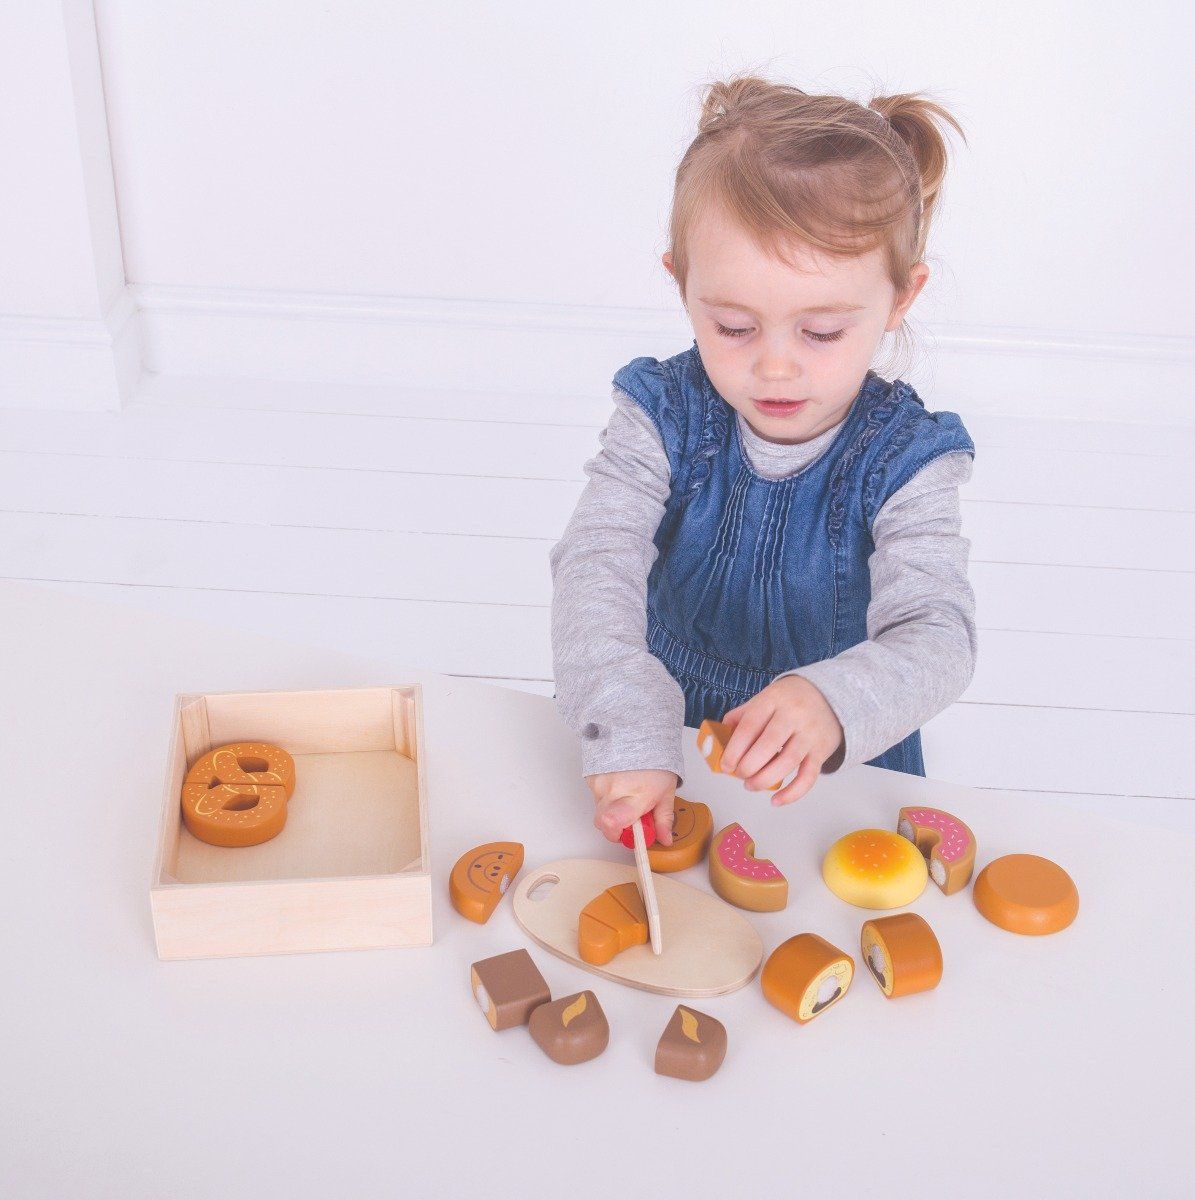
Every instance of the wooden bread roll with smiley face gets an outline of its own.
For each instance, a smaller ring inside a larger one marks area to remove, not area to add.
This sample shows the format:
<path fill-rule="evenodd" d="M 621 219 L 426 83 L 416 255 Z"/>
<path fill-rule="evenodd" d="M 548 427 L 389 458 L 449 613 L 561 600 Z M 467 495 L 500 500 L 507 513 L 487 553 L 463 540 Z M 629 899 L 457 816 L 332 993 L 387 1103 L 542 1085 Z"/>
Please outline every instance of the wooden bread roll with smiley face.
<path fill-rule="evenodd" d="M 672 836 L 673 840 L 671 846 L 664 846 L 657 842 L 649 846 L 647 851 L 651 869 L 656 872 L 667 873 L 678 871 L 696 865 L 707 854 L 712 834 L 712 816 L 709 807 L 702 803 L 688 801 L 677 795 L 675 799 Z"/>
<path fill-rule="evenodd" d="M 458 859 L 450 875 L 449 888 L 451 902 L 459 914 L 476 923 L 483 924 L 487 922 L 514 878 L 522 867 L 524 859 L 524 846 L 515 842 L 493 842 L 473 848 Z"/>

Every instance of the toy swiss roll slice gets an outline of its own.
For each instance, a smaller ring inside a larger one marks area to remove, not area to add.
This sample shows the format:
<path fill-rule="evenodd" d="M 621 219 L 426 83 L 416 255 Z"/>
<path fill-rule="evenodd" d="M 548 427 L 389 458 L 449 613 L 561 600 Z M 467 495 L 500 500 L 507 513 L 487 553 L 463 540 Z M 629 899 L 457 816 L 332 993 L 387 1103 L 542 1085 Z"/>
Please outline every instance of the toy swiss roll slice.
<path fill-rule="evenodd" d="M 523 865 L 524 845 L 513 842 L 495 842 L 472 848 L 456 862 L 450 875 L 449 886 L 451 900 L 457 911 L 468 919 L 480 924 L 487 922 L 511 883 Z"/>
<path fill-rule="evenodd" d="M 729 903 L 748 910 L 760 912 L 780 911 L 786 907 L 788 899 L 788 881 L 771 860 L 754 858 L 755 844 L 740 824 L 734 823 L 721 830 L 714 838 L 709 854 L 709 873 L 711 885 L 717 894 Z"/>
<path fill-rule="evenodd" d="M 914 843 L 927 860 L 930 877 L 945 895 L 953 894 L 967 885 L 973 872 L 976 852 L 976 841 L 970 829 L 961 820 L 942 810 L 918 806 L 901 807 L 898 819 L 898 833 Z"/>
<path fill-rule="evenodd" d="M 940 982 L 944 966 L 940 946 L 930 926 L 921 916 L 911 912 L 868 920 L 861 928 L 861 952 L 864 962 L 886 997 L 893 998 L 932 989 Z"/>
<path fill-rule="evenodd" d="M 837 1002 L 849 989 L 854 973 L 854 960 L 814 933 L 802 933 L 783 942 L 769 957 L 761 974 L 761 984 L 766 999 L 777 1008 L 799 1023 L 806 1023 Z"/>
<path fill-rule="evenodd" d="M 708 719 L 703 721 L 698 730 L 697 744 L 700 752 L 713 772 L 722 773 L 722 759 L 734 728 L 724 723 Z M 767 785 L 770 790 L 775 791 L 781 787 L 783 780 Z"/>

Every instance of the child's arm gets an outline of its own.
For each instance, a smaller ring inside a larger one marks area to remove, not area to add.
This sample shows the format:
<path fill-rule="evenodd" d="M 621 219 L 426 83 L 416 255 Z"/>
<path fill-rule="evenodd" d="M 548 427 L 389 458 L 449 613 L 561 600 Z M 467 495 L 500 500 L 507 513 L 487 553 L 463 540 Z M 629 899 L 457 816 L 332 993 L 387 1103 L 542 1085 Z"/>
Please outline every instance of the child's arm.
<path fill-rule="evenodd" d="M 646 811 L 654 811 L 660 842 L 669 845 L 674 793 L 682 773 L 681 732 L 684 720 L 684 699 L 680 687 L 646 645 L 647 578 L 657 554 L 654 541 L 670 490 L 670 468 L 663 444 L 648 415 L 629 397 L 615 388 L 616 408 L 600 438 L 602 449 L 584 468 L 589 478 L 563 536 L 550 553 L 553 580 L 552 635 L 556 698 L 562 718 L 581 737 L 582 769 L 598 802 L 595 824 L 611 839 Z"/>
<path fill-rule="evenodd" d="M 759 788 L 801 766 L 797 777 L 773 799 L 785 804 L 807 793 L 821 770 L 828 773 L 870 760 L 902 740 L 959 697 L 973 678 L 977 647 L 974 594 L 966 572 L 971 541 L 962 536 L 958 488 L 972 476 L 972 455 L 958 450 L 935 459 L 888 499 L 872 522 L 873 551 L 869 559 L 871 598 L 867 613 L 868 639 L 829 659 L 785 673 L 746 704 L 726 716 L 736 727 L 723 756 L 724 767 Z M 826 743 L 810 748 L 808 730 L 825 727 L 817 706 L 831 710 L 843 729 L 842 743 L 822 760 Z M 778 759 L 773 745 L 793 737 Z M 814 685 L 818 695 L 811 697 L 807 684 Z"/>

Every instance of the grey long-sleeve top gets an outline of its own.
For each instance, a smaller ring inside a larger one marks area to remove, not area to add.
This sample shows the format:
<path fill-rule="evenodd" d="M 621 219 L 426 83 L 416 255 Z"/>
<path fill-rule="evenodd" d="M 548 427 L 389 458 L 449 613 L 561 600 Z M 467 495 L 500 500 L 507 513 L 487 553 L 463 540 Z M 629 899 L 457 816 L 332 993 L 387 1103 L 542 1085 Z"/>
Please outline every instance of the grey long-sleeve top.
<path fill-rule="evenodd" d="M 659 434 L 643 408 L 616 386 L 615 409 L 600 436 L 601 451 L 584 466 L 588 481 L 565 531 L 550 553 L 553 580 L 552 633 L 556 697 L 561 716 L 581 738 L 583 775 L 641 769 L 669 769 L 683 779 L 684 700 L 681 687 L 646 646 L 647 579 L 658 552 L 653 542 L 670 492 L 670 466 Z M 958 698 L 973 677 L 977 648 L 974 595 L 966 573 L 971 541 L 962 537 L 958 487 L 971 478 L 972 456 L 961 450 L 935 458 L 886 501 L 873 521 L 866 640 L 828 659 L 783 673 L 803 676 L 820 689 L 844 729 L 843 742 L 822 768 L 827 773 L 866 762 L 896 744 Z M 741 440 L 755 472 L 776 479 L 806 468 L 828 448 L 843 422 L 802 444 L 775 444 L 758 436 L 736 411 Z"/>

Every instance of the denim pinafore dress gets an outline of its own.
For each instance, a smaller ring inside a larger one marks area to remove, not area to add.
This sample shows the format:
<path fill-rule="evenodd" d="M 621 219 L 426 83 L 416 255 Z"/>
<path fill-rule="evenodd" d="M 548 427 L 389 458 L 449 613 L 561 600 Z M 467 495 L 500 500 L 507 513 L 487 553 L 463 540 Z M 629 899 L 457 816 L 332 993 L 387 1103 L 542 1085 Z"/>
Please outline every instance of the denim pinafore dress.
<path fill-rule="evenodd" d="M 654 540 L 658 553 L 648 578 L 647 645 L 685 692 L 685 725 L 696 726 L 748 700 L 784 672 L 827 659 L 867 639 L 866 615 L 871 592 L 868 560 L 874 546 L 869 530 L 883 503 L 925 465 L 946 452 L 975 449 L 957 413 L 929 411 L 907 382 L 889 382 L 869 370 L 837 436 L 817 460 L 792 476 L 773 480 L 754 473 L 741 442 L 734 412 L 714 388 L 694 347 L 664 361 L 640 356 L 619 369 L 612 382 L 644 408 L 660 434 L 671 468 L 671 491 Z M 916 775 L 925 775 L 919 729 L 868 763 Z"/>

